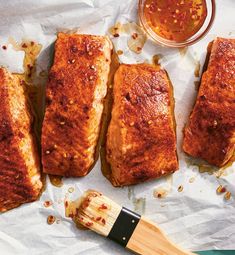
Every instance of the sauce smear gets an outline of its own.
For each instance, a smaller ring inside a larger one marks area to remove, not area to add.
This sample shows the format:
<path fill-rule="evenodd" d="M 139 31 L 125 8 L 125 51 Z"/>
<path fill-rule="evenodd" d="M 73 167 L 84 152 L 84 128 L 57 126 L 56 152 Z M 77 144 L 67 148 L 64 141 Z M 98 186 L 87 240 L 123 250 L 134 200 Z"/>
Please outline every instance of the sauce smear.
<path fill-rule="evenodd" d="M 171 41 L 180 42 L 184 41 L 188 39 L 198 32 L 202 26 L 206 18 L 207 14 L 207 8 L 205 0 L 146 0 L 144 6 L 144 15 L 148 24 L 153 31 L 159 36 Z"/>

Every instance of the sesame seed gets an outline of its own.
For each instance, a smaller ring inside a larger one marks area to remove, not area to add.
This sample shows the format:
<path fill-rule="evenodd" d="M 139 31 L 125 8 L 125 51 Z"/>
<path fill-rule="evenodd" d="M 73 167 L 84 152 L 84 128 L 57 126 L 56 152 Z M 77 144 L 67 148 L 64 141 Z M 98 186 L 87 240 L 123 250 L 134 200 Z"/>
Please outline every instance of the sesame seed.
<path fill-rule="evenodd" d="M 67 158 L 67 154 L 65 152 L 63 155 L 64 158 Z"/>
<path fill-rule="evenodd" d="M 177 23 L 177 19 L 176 20 L 175 18 L 174 23 Z"/>
<path fill-rule="evenodd" d="M 68 63 L 71 64 L 75 63 L 75 59 L 71 59 L 73 60 L 68 60 Z"/>
<path fill-rule="evenodd" d="M 46 154 L 50 154 L 50 151 L 48 150 L 47 149 Z"/>
<path fill-rule="evenodd" d="M 149 120 L 148 123 L 150 125 L 154 122 L 151 120 Z"/>
<path fill-rule="evenodd" d="M 91 76 L 89 78 L 90 81 L 94 79 L 93 78 L 95 77 Z"/>
<path fill-rule="evenodd" d="M 57 147 L 56 143 L 54 146 L 55 150 Z"/>
<path fill-rule="evenodd" d="M 178 14 L 179 12 L 179 10 L 177 8 L 175 12 Z"/>
<path fill-rule="evenodd" d="M 63 120 L 61 123 L 60 121 L 60 125 L 64 125 L 65 123 Z"/>
<path fill-rule="evenodd" d="M 92 52 L 88 52 L 88 55 L 91 56 L 94 54 Z"/>
<path fill-rule="evenodd" d="M 73 100 L 69 100 L 69 103 L 70 105 L 74 103 L 74 101 Z"/>
<path fill-rule="evenodd" d="M 134 122 L 132 122 L 131 121 L 130 126 L 134 126 Z"/>
<path fill-rule="evenodd" d="M 91 64 L 90 69 L 95 70 L 95 66 L 93 64 L 92 66 Z"/>

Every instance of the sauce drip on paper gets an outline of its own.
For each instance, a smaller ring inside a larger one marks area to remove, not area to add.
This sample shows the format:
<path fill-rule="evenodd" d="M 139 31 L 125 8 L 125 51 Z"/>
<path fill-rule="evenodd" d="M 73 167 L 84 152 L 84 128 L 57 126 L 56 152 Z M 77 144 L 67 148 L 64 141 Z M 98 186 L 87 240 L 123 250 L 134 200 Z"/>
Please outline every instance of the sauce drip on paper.
<path fill-rule="evenodd" d="M 144 15 L 146 19 L 147 23 L 154 32 L 158 35 L 166 39 L 171 40 L 177 42 L 181 42 L 187 40 L 200 30 L 206 18 L 207 14 L 207 8 L 205 0 L 146 0 L 144 6 Z"/>
<path fill-rule="evenodd" d="M 52 175 L 48 175 L 50 180 L 50 182 L 53 186 L 58 187 L 62 187 L 63 185 L 62 177 L 60 176 Z"/>

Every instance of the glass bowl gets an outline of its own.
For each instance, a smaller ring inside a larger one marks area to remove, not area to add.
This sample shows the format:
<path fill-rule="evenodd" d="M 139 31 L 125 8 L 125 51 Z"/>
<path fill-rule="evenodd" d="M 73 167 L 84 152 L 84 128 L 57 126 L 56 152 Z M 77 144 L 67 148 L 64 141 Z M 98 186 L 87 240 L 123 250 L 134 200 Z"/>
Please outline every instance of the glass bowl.
<path fill-rule="evenodd" d="M 207 7 L 207 16 L 202 26 L 198 32 L 197 32 L 192 36 L 186 40 L 185 41 L 177 42 L 170 40 L 164 38 L 155 33 L 152 29 L 148 24 L 145 17 L 144 12 L 144 5 L 146 0 L 139 0 L 139 18 L 140 24 L 150 37 L 157 43 L 165 46 L 177 48 L 184 47 L 191 45 L 202 39 L 209 31 L 211 28 L 215 18 L 216 6 L 215 0 L 205 0 Z"/>

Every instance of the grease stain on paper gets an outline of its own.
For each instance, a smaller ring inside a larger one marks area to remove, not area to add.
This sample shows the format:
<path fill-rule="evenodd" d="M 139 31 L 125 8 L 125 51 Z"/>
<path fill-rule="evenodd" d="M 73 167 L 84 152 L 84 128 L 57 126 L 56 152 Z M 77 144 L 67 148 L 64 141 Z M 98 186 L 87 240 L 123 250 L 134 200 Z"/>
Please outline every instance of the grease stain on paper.
<path fill-rule="evenodd" d="M 146 198 L 140 197 L 136 197 L 134 190 L 134 187 L 128 187 L 128 199 L 132 202 L 134 206 L 134 210 L 139 213 L 142 214 L 146 213 L 145 212 L 146 206 Z"/>
<path fill-rule="evenodd" d="M 140 54 L 144 46 L 147 39 L 147 36 L 143 29 L 134 22 L 130 22 L 123 24 L 122 24 L 119 22 L 118 21 L 115 25 L 109 28 L 109 33 L 113 35 L 114 38 L 116 38 L 120 36 L 122 34 L 127 34 L 128 36 L 127 45 L 129 49 L 137 54 Z"/>

